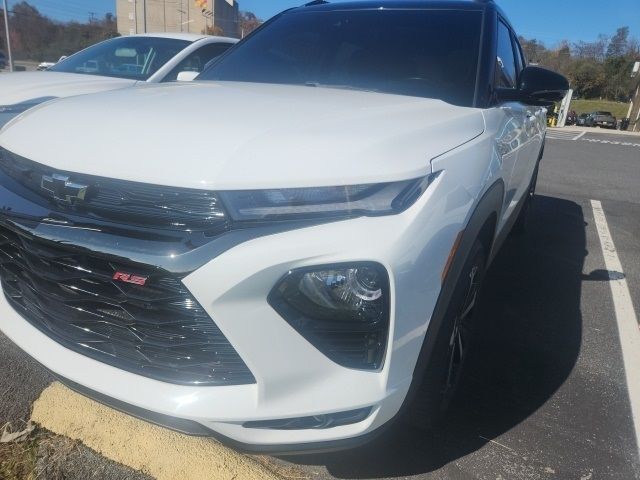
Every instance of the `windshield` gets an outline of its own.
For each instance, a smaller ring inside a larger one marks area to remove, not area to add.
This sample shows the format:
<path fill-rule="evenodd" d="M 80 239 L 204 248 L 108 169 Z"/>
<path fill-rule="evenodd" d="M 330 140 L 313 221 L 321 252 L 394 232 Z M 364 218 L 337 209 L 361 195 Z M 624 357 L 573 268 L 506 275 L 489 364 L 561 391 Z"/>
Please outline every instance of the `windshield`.
<path fill-rule="evenodd" d="M 238 81 L 357 89 L 441 99 L 454 104 L 472 106 L 474 95 L 481 26 L 481 13 L 477 11 L 447 10 L 377 10 L 310 11 L 299 10 L 285 13 L 244 41 L 199 76 L 198 80 Z"/>
<path fill-rule="evenodd" d="M 94 45 L 62 61 L 49 69 L 50 71 L 115 77 L 145 81 L 168 61 L 192 42 L 167 38 L 145 37 L 119 37 Z"/>

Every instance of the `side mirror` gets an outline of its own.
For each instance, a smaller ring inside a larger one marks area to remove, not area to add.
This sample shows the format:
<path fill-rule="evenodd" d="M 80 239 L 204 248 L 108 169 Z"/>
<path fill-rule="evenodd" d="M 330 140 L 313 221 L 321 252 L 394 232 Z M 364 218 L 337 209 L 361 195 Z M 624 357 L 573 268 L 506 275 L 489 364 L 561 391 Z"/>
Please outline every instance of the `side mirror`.
<path fill-rule="evenodd" d="M 560 74 L 540 67 L 533 66 L 529 66 L 524 68 L 520 76 L 519 87 L 517 90 L 511 89 L 497 89 L 497 95 L 500 100 L 509 101 L 519 101 L 526 104 L 546 106 L 562 100 L 569 89 L 569 84 L 566 78 Z"/>
<path fill-rule="evenodd" d="M 524 69 L 521 74 L 519 90 L 524 103 L 537 104 L 545 105 L 560 101 L 565 97 L 569 88 L 569 84 L 566 78 L 560 74 L 540 67 L 529 66 Z"/>
<path fill-rule="evenodd" d="M 200 73 L 201 72 L 189 71 L 183 71 L 178 73 L 177 77 L 177 81 L 182 82 L 190 82 L 194 80 Z"/>

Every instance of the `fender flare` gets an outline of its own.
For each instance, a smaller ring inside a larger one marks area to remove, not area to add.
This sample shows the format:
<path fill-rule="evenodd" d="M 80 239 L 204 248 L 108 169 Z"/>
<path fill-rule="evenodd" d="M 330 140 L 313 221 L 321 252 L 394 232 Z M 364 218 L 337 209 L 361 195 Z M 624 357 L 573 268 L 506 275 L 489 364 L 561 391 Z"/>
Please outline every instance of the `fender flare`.
<path fill-rule="evenodd" d="M 454 290 L 472 247 L 477 239 L 481 240 L 485 247 L 488 265 L 495 254 L 494 250 L 497 226 L 501 215 L 504 198 L 505 187 L 503 182 L 500 178 L 488 188 L 478 203 L 460 237 L 457 242 L 458 246 L 455 252 L 433 312 L 414 370 L 413 379 L 400 411 L 401 414 L 406 410 L 415 398 L 431 356 L 437 336 L 444 320 L 445 315 Z"/>

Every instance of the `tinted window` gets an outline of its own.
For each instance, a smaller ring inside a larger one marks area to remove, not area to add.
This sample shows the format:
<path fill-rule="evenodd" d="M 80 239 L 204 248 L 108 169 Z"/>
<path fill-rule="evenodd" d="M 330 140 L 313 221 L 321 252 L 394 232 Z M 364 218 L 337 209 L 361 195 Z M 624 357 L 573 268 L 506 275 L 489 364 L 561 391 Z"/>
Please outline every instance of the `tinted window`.
<path fill-rule="evenodd" d="M 302 85 L 370 90 L 388 93 L 437 98 L 460 105 L 473 104 L 481 24 L 481 13 L 474 11 L 414 10 L 386 10 L 310 11 L 299 10 L 284 14 L 254 34 L 204 72 L 198 79 Z"/>
<path fill-rule="evenodd" d="M 524 59 L 520 45 L 514 35 L 512 38 L 515 53 L 517 70 L 518 78 L 519 78 L 522 71 L 526 65 Z"/>
<path fill-rule="evenodd" d="M 495 82 L 496 86 L 500 88 L 516 88 L 517 71 L 515 62 L 515 58 L 509 29 L 501 20 L 498 23 L 497 51 Z"/>
<path fill-rule="evenodd" d="M 179 73 L 184 71 L 197 72 L 201 72 L 210 61 L 223 53 L 232 46 L 232 44 L 220 43 L 211 43 L 201 47 L 190 54 L 181 61 L 163 80 L 163 82 L 171 81 L 175 81 Z"/>
<path fill-rule="evenodd" d="M 49 71 L 65 72 L 125 78 L 137 80 L 146 80 L 168 61 L 192 42 L 166 38 L 144 37 L 120 37 L 103 42 L 88 48 L 62 61 L 49 69 Z"/>

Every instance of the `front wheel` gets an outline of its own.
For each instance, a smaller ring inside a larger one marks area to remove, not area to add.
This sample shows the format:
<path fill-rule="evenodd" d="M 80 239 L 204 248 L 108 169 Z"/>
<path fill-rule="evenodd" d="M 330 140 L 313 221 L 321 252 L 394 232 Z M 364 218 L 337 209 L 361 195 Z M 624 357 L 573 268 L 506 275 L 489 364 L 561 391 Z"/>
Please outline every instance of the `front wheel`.
<path fill-rule="evenodd" d="M 408 421 L 419 428 L 428 429 L 434 427 L 444 415 L 458 389 L 462 373 L 467 361 L 477 322 L 476 314 L 479 295 L 485 272 L 486 262 L 485 250 L 481 242 L 476 240 L 460 275 L 441 325 L 423 378 L 413 380 L 422 382 L 413 401 L 408 410 Z"/>

